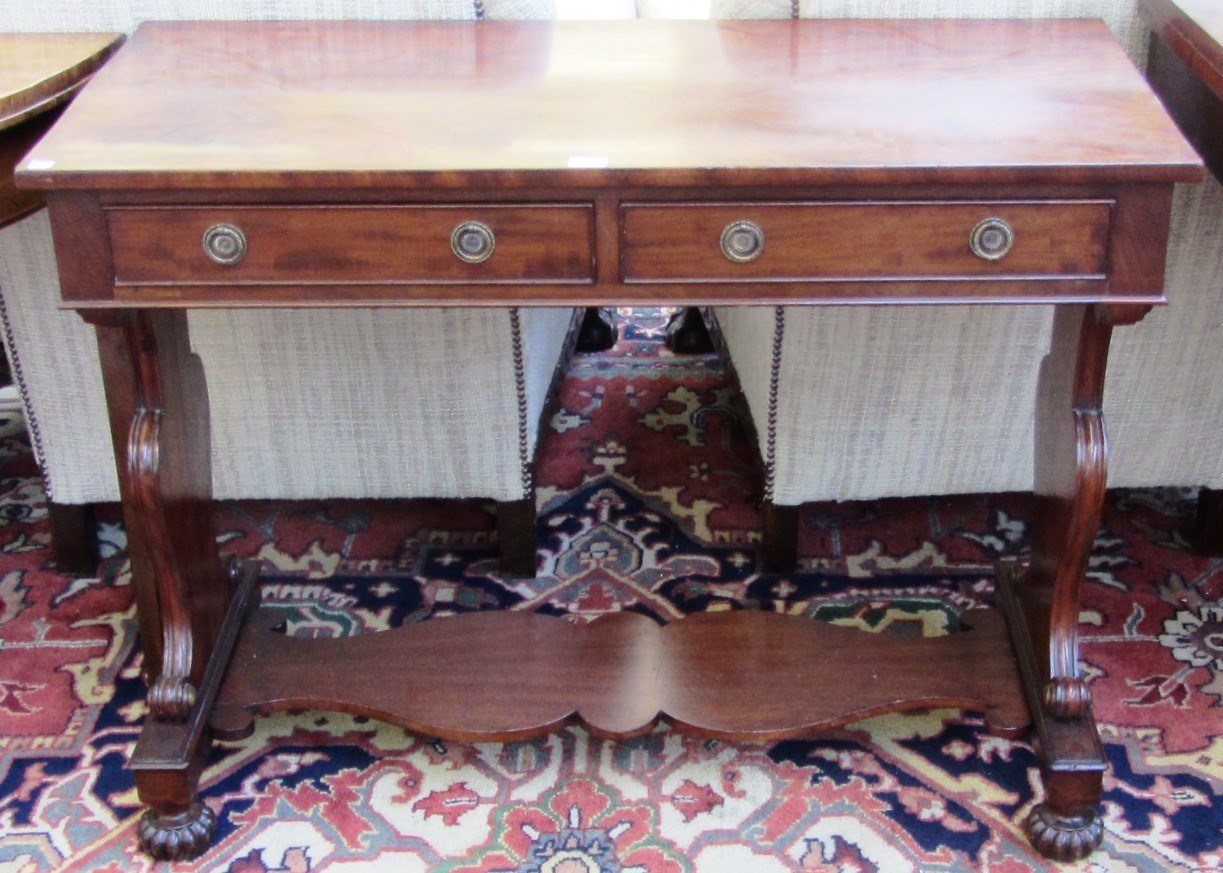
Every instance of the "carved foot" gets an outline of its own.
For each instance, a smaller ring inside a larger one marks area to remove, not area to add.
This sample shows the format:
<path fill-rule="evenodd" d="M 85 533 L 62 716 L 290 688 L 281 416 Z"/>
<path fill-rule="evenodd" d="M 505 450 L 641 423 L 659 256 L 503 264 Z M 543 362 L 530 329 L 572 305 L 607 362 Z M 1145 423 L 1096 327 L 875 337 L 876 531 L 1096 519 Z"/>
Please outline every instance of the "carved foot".
<path fill-rule="evenodd" d="M 1044 856 L 1063 862 L 1080 860 L 1093 852 L 1101 844 L 1103 833 L 1103 823 L 1096 811 L 1092 810 L 1082 815 L 1063 815 L 1056 812 L 1047 804 L 1041 803 L 1034 808 L 1027 819 L 1027 831 L 1033 847 Z"/>
<path fill-rule="evenodd" d="M 677 354 L 708 354 L 714 350 L 713 342 L 699 310 L 694 307 L 686 307 L 674 315 L 667 327 L 665 343 L 668 349 Z"/>
<path fill-rule="evenodd" d="M 171 861 L 189 860 L 197 857 L 205 851 L 211 843 L 217 824 L 215 815 L 209 807 L 197 801 L 182 812 L 164 816 L 151 809 L 146 811 L 139 821 L 139 839 L 141 848 L 156 860 Z"/>
<path fill-rule="evenodd" d="M 575 351 L 582 353 L 589 353 L 607 351 L 615 345 L 618 337 L 618 330 L 613 317 L 606 309 L 590 307 L 585 310 L 576 341 Z"/>

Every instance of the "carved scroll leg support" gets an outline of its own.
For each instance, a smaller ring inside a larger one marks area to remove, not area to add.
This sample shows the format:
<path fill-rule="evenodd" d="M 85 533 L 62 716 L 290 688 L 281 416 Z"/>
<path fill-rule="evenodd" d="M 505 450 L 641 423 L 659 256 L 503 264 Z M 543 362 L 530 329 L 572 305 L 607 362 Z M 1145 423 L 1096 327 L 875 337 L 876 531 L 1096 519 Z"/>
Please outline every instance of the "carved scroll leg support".
<path fill-rule="evenodd" d="M 231 602 L 234 580 L 218 556 L 212 512 L 208 402 L 202 365 L 190 349 L 186 313 L 172 311 L 143 311 L 113 315 L 90 314 L 99 331 L 99 338 L 142 636 L 144 641 L 150 714 L 132 762 L 141 799 L 152 808 L 142 825 L 142 842 L 156 857 L 180 857 L 203 849 L 211 835 L 210 814 L 195 801 L 196 782 L 207 745 L 200 730 L 189 727 L 209 705 L 201 697 L 205 676 Z"/>
<path fill-rule="evenodd" d="M 1018 594 L 1029 575 L 1029 563 L 1011 558 L 1001 562 L 998 571 L 998 601 L 1007 619 L 1033 724 L 1047 799 L 1033 808 L 1026 823 L 1033 845 L 1044 855 L 1066 861 L 1084 857 L 1098 845 L 1102 837 L 1102 823 L 1097 813 L 1106 761 L 1090 709 L 1078 718 L 1056 718 L 1050 714 L 1040 691 L 1047 685 L 1037 665 L 1037 654 Z"/>
<path fill-rule="evenodd" d="M 145 724 L 129 764 L 135 773 L 139 797 L 149 807 L 139 822 L 139 839 L 142 849 L 157 860 L 183 860 L 197 857 L 210 845 L 216 826 L 215 813 L 197 799 L 198 782 L 211 745 L 207 725 L 242 627 L 250 613 L 259 604 L 258 563 L 230 561 L 226 571 L 237 587 L 199 686 L 199 698 L 186 719 L 180 722 L 150 718 Z"/>
<path fill-rule="evenodd" d="M 1047 856 L 1069 861 L 1087 856 L 1099 843 L 1103 834 L 1098 812 L 1106 763 L 1092 714 L 1090 692 L 1080 675 L 1078 653 L 1078 623 L 1083 583 L 1091 550 L 1101 522 L 1106 486 L 1108 449 L 1100 405 L 1113 323 L 1136 320 L 1146 312 L 1077 305 L 1059 307 L 1055 315 L 1051 351 L 1042 365 L 1036 411 L 1035 482 L 1040 505 L 1033 531 L 1033 550 L 1029 567 L 1013 564 L 1000 567 L 1001 602 L 1008 613 L 1036 731 L 1047 800 L 1034 809 L 1027 823 L 1034 846 Z"/>

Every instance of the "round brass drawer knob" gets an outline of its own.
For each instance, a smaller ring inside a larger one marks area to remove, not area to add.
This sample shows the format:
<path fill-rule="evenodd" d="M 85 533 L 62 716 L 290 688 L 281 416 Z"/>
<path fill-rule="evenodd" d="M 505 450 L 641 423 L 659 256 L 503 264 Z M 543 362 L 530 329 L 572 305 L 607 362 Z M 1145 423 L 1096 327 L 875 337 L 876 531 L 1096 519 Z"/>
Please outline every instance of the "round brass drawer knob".
<path fill-rule="evenodd" d="M 493 253 L 495 246 L 495 239 L 492 229 L 487 225 L 478 221 L 468 221 L 457 226 L 451 234 L 451 246 L 455 256 L 468 263 L 480 263 L 488 259 Z"/>
<path fill-rule="evenodd" d="M 247 240 L 242 230 L 234 224 L 220 223 L 208 228 L 203 237 L 203 249 L 207 256 L 216 263 L 223 265 L 233 265 L 238 263 L 245 257 L 247 250 Z"/>
<path fill-rule="evenodd" d="M 750 262 L 758 258 L 764 250 L 765 239 L 764 232 L 760 226 L 751 221 L 743 220 L 730 223 L 721 234 L 720 242 L 721 248 L 726 257 L 732 261 L 740 263 Z"/>
<path fill-rule="evenodd" d="M 1002 259 L 1012 250 L 1015 240 L 1013 228 L 1005 220 L 997 218 L 988 218 L 977 224 L 970 235 L 970 246 L 973 253 L 984 260 L 995 261 Z"/>

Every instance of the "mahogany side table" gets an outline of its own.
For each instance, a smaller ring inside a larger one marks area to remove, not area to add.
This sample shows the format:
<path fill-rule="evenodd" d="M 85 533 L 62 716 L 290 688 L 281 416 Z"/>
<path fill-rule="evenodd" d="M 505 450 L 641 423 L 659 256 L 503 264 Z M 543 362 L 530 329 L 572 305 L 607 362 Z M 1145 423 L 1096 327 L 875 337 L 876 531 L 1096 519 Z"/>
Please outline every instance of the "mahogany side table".
<path fill-rule="evenodd" d="M 188 857 L 206 848 L 215 821 L 196 793 L 209 738 L 242 735 L 258 714 L 313 706 L 364 714 L 440 737 L 464 740 L 522 738 L 577 719 L 602 736 L 632 737 L 665 718 L 680 729 L 737 741 L 806 735 L 874 713 L 943 705 L 977 709 L 996 733 L 1036 729 L 1047 795 L 1027 821 L 1037 849 L 1063 859 L 1085 856 L 1102 838 L 1098 809 L 1105 763 L 1076 653 L 1081 584 L 1105 494 L 1107 447 L 1100 405 L 1110 333 L 1160 304 L 1173 183 L 1200 179 L 1204 170 L 1122 50 L 1098 21 L 595 22 L 150 24 L 142 27 L 21 165 L 21 184 L 48 190 L 65 303 L 98 326 L 150 674 L 149 716 L 132 762 L 145 813 L 141 842 L 157 857 Z M 256 606 L 258 569 L 219 558 L 211 518 L 207 405 L 202 371 L 187 342 L 186 311 L 192 307 L 629 305 L 646 301 L 682 305 L 848 305 L 1027 304 L 1057 307 L 1037 405 L 1036 484 L 1043 501 L 1029 558 L 999 568 L 999 607 L 965 615 L 966 631 L 931 640 L 858 633 L 776 613 L 699 614 L 661 627 L 639 614 L 615 613 L 583 626 L 536 613 L 476 613 L 343 640 L 298 640 L 274 632 Z"/>
<path fill-rule="evenodd" d="M 1139 10 L 1152 28 L 1147 77 L 1174 119 L 1217 178 L 1223 181 L 1223 5 L 1215 0 L 1143 0 Z M 1223 490 L 1203 489 L 1199 497 L 1196 525 L 1198 546 L 1210 554 L 1223 555 Z"/>

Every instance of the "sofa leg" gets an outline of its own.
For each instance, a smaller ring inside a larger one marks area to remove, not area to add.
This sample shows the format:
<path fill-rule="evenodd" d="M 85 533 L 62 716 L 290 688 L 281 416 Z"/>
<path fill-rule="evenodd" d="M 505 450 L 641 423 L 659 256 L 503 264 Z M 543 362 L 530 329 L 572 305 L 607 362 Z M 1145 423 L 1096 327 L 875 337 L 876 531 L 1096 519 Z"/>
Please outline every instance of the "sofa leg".
<path fill-rule="evenodd" d="M 1215 556 L 1223 555 L 1223 491 L 1201 488 L 1198 499 L 1195 529 L 1196 533 L 1196 546 L 1201 554 Z"/>
<path fill-rule="evenodd" d="M 668 349 L 677 354 L 708 354 L 714 350 L 713 340 L 698 307 L 685 307 L 677 312 L 671 319 L 667 326 L 665 343 Z"/>
<path fill-rule="evenodd" d="M 47 507 L 53 556 L 56 566 L 62 573 L 81 576 L 95 574 L 99 560 L 99 546 L 93 508 L 92 504 L 66 504 L 49 502 Z"/>
<path fill-rule="evenodd" d="M 779 505 L 766 500 L 763 506 L 763 524 L 761 550 L 762 567 L 765 572 L 776 573 L 792 572 L 797 568 L 798 546 L 798 533 L 800 506 Z"/>
<path fill-rule="evenodd" d="M 581 353 L 591 353 L 607 351 L 614 346 L 618 338 L 618 329 L 613 317 L 608 310 L 596 307 L 588 307 L 585 311 L 579 328 L 574 351 Z"/>
<path fill-rule="evenodd" d="M 503 575 L 530 578 L 536 575 L 536 505 L 534 495 L 515 501 L 501 501 L 497 503 L 497 527 L 500 568 Z"/>

